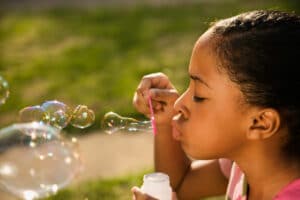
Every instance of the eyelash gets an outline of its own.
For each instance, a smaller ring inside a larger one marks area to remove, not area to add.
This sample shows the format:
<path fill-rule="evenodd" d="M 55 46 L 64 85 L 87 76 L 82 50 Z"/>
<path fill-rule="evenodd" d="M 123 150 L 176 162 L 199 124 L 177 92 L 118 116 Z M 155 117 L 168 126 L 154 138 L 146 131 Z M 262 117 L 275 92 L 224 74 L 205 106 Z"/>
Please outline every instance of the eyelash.
<path fill-rule="evenodd" d="M 196 102 L 203 102 L 205 99 L 206 98 L 195 96 L 193 96 L 193 101 Z"/>

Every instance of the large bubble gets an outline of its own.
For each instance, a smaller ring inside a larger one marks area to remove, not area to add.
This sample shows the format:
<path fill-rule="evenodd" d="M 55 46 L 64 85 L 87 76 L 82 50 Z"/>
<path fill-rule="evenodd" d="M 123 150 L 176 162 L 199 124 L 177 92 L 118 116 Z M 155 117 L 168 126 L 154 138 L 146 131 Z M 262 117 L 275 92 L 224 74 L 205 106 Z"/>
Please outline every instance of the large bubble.
<path fill-rule="evenodd" d="M 29 123 L 20 123 L 11 125 L 0 130 L 0 185 L 9 192 L 23 199 L 33 199 L 45 197 L 57 192 L 61 188 L 67 185 L 76 175 L 80 171 L 82 166 L 79 155 L 71 145 L 60 136 L 59 129 L 40 123 L 33 122 Z"/>

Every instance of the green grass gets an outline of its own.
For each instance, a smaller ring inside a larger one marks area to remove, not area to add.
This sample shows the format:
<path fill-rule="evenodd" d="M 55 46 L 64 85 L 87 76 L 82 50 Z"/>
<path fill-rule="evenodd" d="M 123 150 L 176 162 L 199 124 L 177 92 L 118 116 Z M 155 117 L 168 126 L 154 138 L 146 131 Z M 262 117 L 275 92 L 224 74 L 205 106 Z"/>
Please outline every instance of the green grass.
<path fill-rule="evenodd" d="M 141 173 L 141 172 L 134 175 L 130 175 L 118 178 L 107 179 L 92 181 L 85 182 L 72 188 L 66 189 L 60 191 L 55 195 L 45 199 L 50 200 L 86 200 L 84 199 L 93 200 L 100 200 L 98 199 L 105 200 L 126 200 L 131 199 L 131 195 L 130 188 L 135 185 L 139 186 L 142 184 L 143 174 L 149 171 Z"/>
<path fill-rule="evenodd" d="M 85 182 L 75 186 L 71 188 L 61 190 L 55 195 L 45 199 L 46 200 L 126 200 L 131 199 L 132 195 L 130 189 L 134 186 L 142 186 L 143 174 L 152 172 L 149 170 L 144 171 L 117 178 L 107 179 L 92 181 Z M 211 198 L 207 198 L 204 200 L 223 200 L 225 197 L 213 197 Z"/>
<path fill-rule="evenodd" d="M 4 126 L 17 121 L 18 111 L 25 106 L 40 104 L 47 100 L 57 99 L 73 107 L 79 104 L 86 104 L 95 111 L 97 119 L 95 124 L 84 132 L 100 128 L 100 121 L 104 113 L 112 110 L 123 115 L 130 115 L 136 117 L 141 117 L 134 109 L 131 103 L 133 94 L 142 76 L 148 73 L 160 71 L 168 74 L 180 92 L 187 86 L 187 68 L 192 48 L 198 36 L 208 28 L 210 22 L 220 18 L 231 16 L 243 11 L 262 8 L 275 8 L 285 10 L 297 10 L 297 1 L 273 1 L 269 0 L 262 2 L 257 0 L 249 2 L 243 1 L 214 2 L 210 3 L 206 1 L 192 5 L 163 6 L 161 7 L 141 6 L 129 8 L 100 8 L 87 9 L 71 8 L 59 8 L 39 10 L 3 10 L 0 23 L 1 52 L 0 73 L 9 82 L 11 94 L 6 104 L 0 107 L 0 126 Z M 73 133 L 81 131 L 70 127 L 66 131 Z"/>

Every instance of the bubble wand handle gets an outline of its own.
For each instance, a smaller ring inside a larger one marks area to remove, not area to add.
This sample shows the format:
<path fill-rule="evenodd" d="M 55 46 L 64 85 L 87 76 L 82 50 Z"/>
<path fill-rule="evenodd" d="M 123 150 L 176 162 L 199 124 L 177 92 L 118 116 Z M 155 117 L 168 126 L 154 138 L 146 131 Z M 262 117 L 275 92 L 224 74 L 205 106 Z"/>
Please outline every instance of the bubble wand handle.
<path fill-rule="evenodd" d="M 153 129 L 153 131 L 154 137 L 157 133 L 157 130 L 155 121 L 153 108 L 151 98 L 149 95 L 148 100 L 150 111 L 150 115 L 151 115 L 150 119 L 151 121 L 151 125 Z"/>

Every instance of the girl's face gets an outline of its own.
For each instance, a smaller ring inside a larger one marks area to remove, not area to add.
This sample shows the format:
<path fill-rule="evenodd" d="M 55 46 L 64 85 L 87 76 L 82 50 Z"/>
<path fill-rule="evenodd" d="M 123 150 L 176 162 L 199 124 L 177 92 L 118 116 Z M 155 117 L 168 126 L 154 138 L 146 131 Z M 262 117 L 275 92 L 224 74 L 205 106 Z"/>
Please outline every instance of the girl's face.
<path fill-rule="evenodd" d="M 242 94 L 237 85 L 231 81 L 225 72 L 221 72 L 218 67 L 218 59 L 212 50 L 211 45 L 213 40 L 211 31 L 207 31 L 198 40 L 193 50 L 189 66 L 190 85 L 187 89 L 175 103 L 175 110 L 181 114 L 174 118 L 174 133 L 180 141 L 183 148 L 186 153 L 193 158 L 198 159 L 212 159 L 222 157 L 231 157 L 233 152 L 238 152 L 246 141 L 246 123 L 249 118 L 247 118 L 249 107 L 245 102 Z"/>

